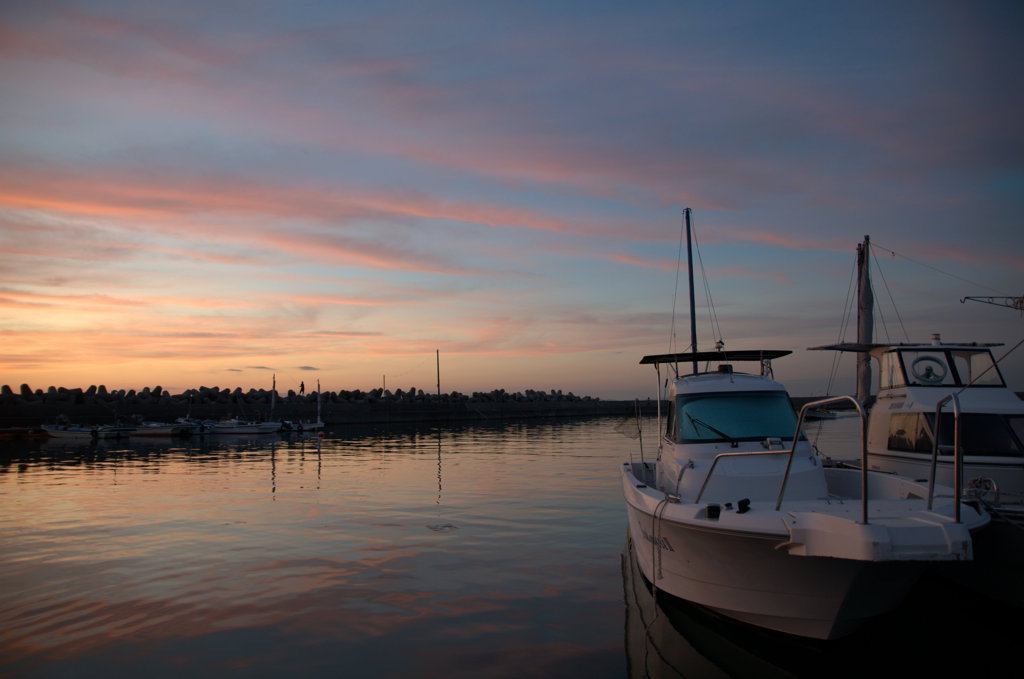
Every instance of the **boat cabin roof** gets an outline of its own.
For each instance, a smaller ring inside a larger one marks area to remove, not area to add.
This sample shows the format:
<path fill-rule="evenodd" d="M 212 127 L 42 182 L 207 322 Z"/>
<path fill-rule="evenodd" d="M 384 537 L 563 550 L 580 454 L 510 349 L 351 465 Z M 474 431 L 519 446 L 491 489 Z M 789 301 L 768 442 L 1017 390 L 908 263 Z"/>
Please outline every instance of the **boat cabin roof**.
<path fill-rule="evenodd" d="M 670 393 L 679 396 L 691 396 L 695 395 L 720 396 L 739 393 L 746 394 L 761 392 L 787 392 L 783 385 L 764 375 L 727 372 L 710 372 L 697 375 L 681 376 L 672 380 Z"/>
<path fill-rule="evenodd" d="M 863 353 L 882 353 L 878 350 L 916 350 L 920 351 L 949 349 L 956 350 L 971 350 L 982 351 L 998 346 L 1003 346 L 1003 343 L 956 342 L 924 343 L 868 343 L 847 342 L 808 348 L 810 350 L 830 350 Z"/>
<path fill-rule="evenodd" d="M 944 389 L 974 387 L 1006 387 L 1005 383 L 989 349 L 1001 343 L 947 343 L 936 340 L 930 343 L 843 343 L 813 348 L 862 353 L 866 353 L 877 359 L 880 365 L 879 390 L 907 387 L 939 387 Z"/>
<path fill-rule="evenodd" d="M 674 353 L 644 356 L 639 364 L 653 364 L 699 362 L 759 362 L 763 360 L 770 360 L 791 354 L 791 350 L 745 350 L 741 351 L 715 351 Z"/>

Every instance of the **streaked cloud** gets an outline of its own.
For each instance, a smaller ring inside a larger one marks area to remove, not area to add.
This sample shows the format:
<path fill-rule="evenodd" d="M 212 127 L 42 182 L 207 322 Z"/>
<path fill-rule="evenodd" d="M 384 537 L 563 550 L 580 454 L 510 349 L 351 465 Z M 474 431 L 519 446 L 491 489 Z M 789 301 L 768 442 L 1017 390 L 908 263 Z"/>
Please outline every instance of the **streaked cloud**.
<path fill-rule="evenodd" d="M 9 382 L 196 385 L 229 371 L 249 388 L 279 365 L 365 389 L 385 373 L 431 371 L 424 354 L 447 354 L 460 391 L 492 388 L 535 376 L 535 387 L 646 395 L 646 376 L 633 365 L 640 353 L 663 350 L 670 337 L 682 207 L 692 207 L 702 264 L 731 346 L 777 340 L 795 349 L 833 340 L 855 247 L 865 234 L 901 255 L 885 263 L 885 283 L 898 292 L 917 337 L 974 319 L 984 341 L 1017 342 L 1017 319 L 959 305 L 967 294 L 1020 294 L 1024 138 L 1019 118 L 1022 12 L 1017 6 L 895 3 L 873 6 L 739 3 L 729 9 L 652 3 L 579 9 L 533 2 L 497 7 L 457 2 L 440 9 L 406 1 L 377 6 L 254 3 L 246 11 L 189 3 L 156 7 L 113 1 L 28 4 L 0 11 L 0 366 Z M 597 358 L 610 375 L 603 384 L 587 361 Z"/>

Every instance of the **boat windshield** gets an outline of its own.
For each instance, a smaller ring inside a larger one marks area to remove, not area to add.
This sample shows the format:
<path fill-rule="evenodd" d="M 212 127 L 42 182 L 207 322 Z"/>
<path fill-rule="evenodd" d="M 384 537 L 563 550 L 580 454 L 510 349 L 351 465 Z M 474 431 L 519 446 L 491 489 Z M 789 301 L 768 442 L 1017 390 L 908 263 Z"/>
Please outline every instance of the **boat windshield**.
<path fill-rule="evenodd" d="M 785 392 L 774 391 L 770 392 L 736 392 L 677 396 L 675 421 L 678 427 L 675 438 L 676 442 L 705 442 L 755 440 L 770 438 L 792 439 L 796 426 L 796 416 Z"/>
<path fill-rule="evenodd" d="M 988 386 L 1003 387 L 1005 384 L 988 350 L 968 349 L 937 349 L 931 350 L 901 350 L 899 354 L 902 361 L 905 384 L 912 386 L 936 386 L 943 387 L 966 386 Z M 901 386 L 899 377 L 890 378 L 892 384 L 886 386 Z M 887 374 L 884 366 L 882 374 Z"/>

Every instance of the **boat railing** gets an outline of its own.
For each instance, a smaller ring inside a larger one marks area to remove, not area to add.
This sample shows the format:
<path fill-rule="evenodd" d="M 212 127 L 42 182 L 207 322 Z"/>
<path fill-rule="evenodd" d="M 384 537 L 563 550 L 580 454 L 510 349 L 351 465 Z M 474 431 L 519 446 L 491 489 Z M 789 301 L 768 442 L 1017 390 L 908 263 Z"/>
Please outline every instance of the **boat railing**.
<path fill-rule="evenodd" d="M 861 470 L 862 524 L 866 525 L 868 521 L 868 474 L 867 451 L 867 417 L 863 405 L 854 397 L 847 395 L 842 395 L 805 403 L 799 412 L 792 446 L 788 453 L 787 465 L 782 480 L 775 510 L 779 510 L 783 500 L 798 440 L 806 414 L 809 410 L 828 405 L 833 405 L 844 402 L 852 403 L 858 413 L 860 421 L 861 437 Z"/>
<path fill-rule="evenodd" d="M 861 473 L 862 524 L 868 524 L 868 504 L 869 490 L 868 485 L 867 436 L 867 414 L 862 404 L 855 397 L 843 395 L 806 403 L 799 411 L 792 446 L 789 450 L 723 453 L 716 456 L 703 482 L 694 502 L 699 503 L 720 459 L 734 457 L 747 457 L 771 455 L 787 455 L 787 461 L 775 507 L 776 512 L 780 510 L 784 497 L 796 449 L 807 411 L 814 408 L 846 402 L 852 403 L 856 410 L 860 419 L 861 437 L 860 435 L 861 449 L 860 453 Z M 936 420 L 939 420 L 938 414 L 947 401 L 953 400 L 954 406 L 954 418 L 955 426 L 954 441 L 956 470 L 955 497 L 961 497 L 962 487 L 962 452 L 960 444 L 960 417 L 959 402 L 955 394 L 951 394 L 938 402 Z M 935 465 L 937 458 L 937 446 L 933 450 L 932 472 L 928 495 L 928 509 L 933 506 Z M 955 521 L 960 522 L 960 502 L 955 504 Z M 938 440 L 938 430 L 936 425 L 936 443 Z"/>
<path fill-rule="evenodd" d="M 933 503 L 936 469 L 939 449 L 941 414 L 943 407 L 951 400 L 953 404 L 954 426 L 954 498 L 962 498 L 963 488 L 963 452 L 961 444 L 961 412 L 959 399 L 956 393 L 951 393 L 937 401 L 935 414 L 935 427 L 929 479 L 929 486 L 928 509 L 932 509 Z M 955 504 L 955 521 L 960 522 L 960 503 L 958 500 Z"/>
<path fill-rule="evenodd" d="M 861 458 L 862 478 L 861 483 L 862 505 L 862 523 L 867 524 L 868 511 L 867 442 L 866 412 L 858 400 L 851 396 L 844 395 L 813 401 L 805 404 L 799 411 L 796 428 L 790 450 L 723 453 L 716 456 L 703 482 L 694 502 L 699 503 L 702 495 L 710 480 L 720 459 L 731 457 L 744 456 L 787 455 L 787 461 L 775 507 L 776 512 L 781 507 L 792 466 L 792 462 L 806 415 L 810 409 L 846 402 L 852 403 L 858 412 L 861 424 Z"/>
<path fill-rule="evenodd" d="M 792 455 L 792 450 L 778 450 L 770 451 L 754 451 L 723 453 L 716 455 L 703 481 L 694 501 L 695 504 L 699 504 L 702 496 L 710 480 L 714 473 L 719 461 L 726 458 L 741 457 L 775 456 L 784 455 Z M 787 463 L 787 472 L 789 467 Z"/>
<path fill-rule="evenodd" d="M 793 467 L 793 458 L 797 451 L 797 445 L 800 441 L 800 433 L 803 428 L 807 413 L 811 409 L 838 404 L 845 401 L 851 401 L 860 418 L 860 453 L 861 467 L 864 471 L 861 477 L 860 490 L 863 501 L 860 521 L 867 524 L 867 417 L 859 401 L 852 396 L 835 396 L 809 402 L 800 409 L 800 414 L 797 418 L 797 429 L 793 436 L 793 447 L 786 451 L 752 451 L 741 453 L 722 453 L 717 455 L 701 484 L 694 503 L 698 503 L 714 473 L 719 461 L 724 458 L 765 456 L 770 455 L 786 455 L 785 468 L 775 504 L 775 512 L 782 504 L 786 483 L 790 478 L 790 471 Z"/>

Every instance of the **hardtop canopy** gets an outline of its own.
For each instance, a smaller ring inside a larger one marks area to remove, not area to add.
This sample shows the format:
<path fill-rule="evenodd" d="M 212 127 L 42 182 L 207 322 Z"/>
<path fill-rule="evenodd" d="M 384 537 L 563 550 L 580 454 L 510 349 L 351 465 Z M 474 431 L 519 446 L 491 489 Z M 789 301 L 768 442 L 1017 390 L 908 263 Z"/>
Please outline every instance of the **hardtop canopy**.
<path fill-rule="evenodd" d="M 930 343 L 871 343 L 846 342 L 842 343 L 807 348 L 811 350 L 831 350 L 847 352 L 872 353 L 880 349 L 898 350 L 903 349 L 930 350 L 955 349 L 976 349 L 980 350 L 1003 345 L 1003 343 L 986 343 L 968 342 L 958 343 L 942 342 L 938 344 Z"/>
<path fill-rule="evenodd" d="M 791 354 L 791 350 L 744 350 L 740 351 L 715 351 L 676 353 L 643 356 L 639 364 L 653 364 L 718 361 L 723 362 L 740 362 L 744 361 L 757 362 L 764 360 L 770 360 Z"/>

